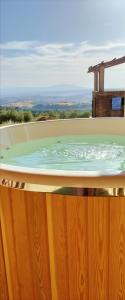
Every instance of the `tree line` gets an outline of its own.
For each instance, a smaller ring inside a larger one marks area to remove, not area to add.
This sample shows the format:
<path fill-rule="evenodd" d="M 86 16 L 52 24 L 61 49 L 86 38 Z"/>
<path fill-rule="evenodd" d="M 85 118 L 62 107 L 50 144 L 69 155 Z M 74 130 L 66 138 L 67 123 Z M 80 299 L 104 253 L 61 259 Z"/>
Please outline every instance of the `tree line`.
<path fill-rule="evenodd" d="M 5 109 L 0 109 L 0 124 L 9 122 L 10 121 L 14 123 L 27 122 L 32 121 L 33 117 L 33 115 L 31 111 L 25 111 L 19 110 L 19 111 L 15 109 L 7 108 L 3 108 Z"/>
<path fill-rule="evenodd" d="M 64 111 L 57 111 L 51 110 L 43 112 L 36 112 L 28 111 L 18 110 L 14 108 L 2 108 L 1 106 L 0 111 L 0 124 L 11 122 L 12 123 L 17 123 L 26 122 L 43 120 L 54 119 L 58 119 L 77 118 L 88 118 L 91 116 L 91 112 L 84 112 L 76 110 Z"/>

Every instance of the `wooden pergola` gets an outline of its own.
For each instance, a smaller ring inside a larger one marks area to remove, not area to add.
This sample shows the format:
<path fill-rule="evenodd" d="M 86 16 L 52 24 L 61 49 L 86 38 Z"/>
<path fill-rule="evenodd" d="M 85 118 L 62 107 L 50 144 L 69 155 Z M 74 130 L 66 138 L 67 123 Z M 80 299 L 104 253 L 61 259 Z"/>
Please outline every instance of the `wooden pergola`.
<path fill-rule="evenodd" d="M 113 60 L 105 62 L 103 60 L 101 63 L 94 66 L 90 66 L 88 69 L 88 73 L 89 73 L 93 72 L 94 74 L 94 91 L 96 91 L 103 92 L 104 90 L 104 70 L 107 68 L 118 65 L 124 63 L 125 63 L 125 56 L 122 57 L 117 59 L 115 57 Z"/>

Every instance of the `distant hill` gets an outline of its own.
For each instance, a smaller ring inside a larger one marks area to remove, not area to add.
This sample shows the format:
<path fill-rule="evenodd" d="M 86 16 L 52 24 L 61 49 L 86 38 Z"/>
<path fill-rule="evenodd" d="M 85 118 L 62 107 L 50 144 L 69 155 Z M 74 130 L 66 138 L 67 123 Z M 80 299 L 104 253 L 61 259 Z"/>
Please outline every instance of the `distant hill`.
<path fill-rule="evenodd" d="M 67 95 L 78 94 L 86 90 L 92 90 L 90 89 L 86 89 L 82 87 L 71 85 L 53 85 L 55 86 L 41 87 L 23 87 L 11 88 L 7 88 L 5 89 L 1 88 L 0 95 L 1 97 L 14 96 L 27 96 L 34 95 L 38 94 L 42 96 L 56 96 Z"/>
<path fill-rule="evenodd" d="M 86 110 L 91 110 L 91 100 L 92 96 L 91 93 L 92 93 L 91 89 L 86 89 L 79 87 L 70 85 L 60 86 L 55 86 L 44 88 L 21 88 L 1 90 L 0 99 L 0 104 L 3 106 L 11 106 L 9 105 L 19 108 L 17 107 L 24 109 L 30 109 L 38 111 L 41 110 L 41 111 L 49 109 L 61 109 L 65 110 L 65 107 L 69 109 L 73 109 L 71 108 L 77 109 L 77 107 Z"/>

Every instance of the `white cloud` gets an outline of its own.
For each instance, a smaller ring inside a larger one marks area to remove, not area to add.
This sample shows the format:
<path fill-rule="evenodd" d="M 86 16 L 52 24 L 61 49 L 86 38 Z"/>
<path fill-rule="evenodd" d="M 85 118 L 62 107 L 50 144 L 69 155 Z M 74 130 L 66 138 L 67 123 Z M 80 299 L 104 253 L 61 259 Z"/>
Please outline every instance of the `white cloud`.
<path fill-rule="evenodd" d="M 86 43 L 85 45 L 85 43 L 81 43 L 81 51 L 86 52 L 94 52 L 92 51 L 100 52 L 111 51 L 115 49 L 115 50 L 118 49 L 122 50 L 122 48 L 125 52 L 125 42 L 108 42 L 107 44 L 101 45 L 94 45 Z"/>
<path fill-rule="evenodd" d="M 12 42 L 0 43 L 0 49 L 3 50 L 21 50 L 19 51 L 23 50 L 27 50 L 31 49 L 35 47 L 37 42 L 33 41 L 10 41 Z"/>
<path fill-rule="evenodd" d="M 6 43 L 1 45 L 1 49 L 4 50 L 2 55 L 1 62 L 2 60 L 1 85 L 2 87 L 31 86 L 44 86 L 56 84 L 69 84 L 82 85 L 85 87 L 93 87 L 93 74 L 87 74 L 87 70 L 89 66 L 104 61 L 112 59 L 115 57 L 119 57 L 124 55 L 125 51 L 125 41 L 107 42 L 108 43 L 103 45 L 97 44 L 99 45 L 92 44 L 87 41 L 82 42 L 78 44 L 71 43 L 51 44 L 44 44 L 37 41 L 30 41 L 16 42 L 17 41 Z M 125 65 L 120 65 L 122 66 L 117 66 L 117 69 L 112 68 L 107 70 L 113 70 L 116 72 L 110 71 L 106 72 L 106 75 L 111 73 L 111 80 L 106 80 L 106 86 L 109 87 L 124 87 L 125 85 L 124 81 L 123 72 L 125 75 Z"/>

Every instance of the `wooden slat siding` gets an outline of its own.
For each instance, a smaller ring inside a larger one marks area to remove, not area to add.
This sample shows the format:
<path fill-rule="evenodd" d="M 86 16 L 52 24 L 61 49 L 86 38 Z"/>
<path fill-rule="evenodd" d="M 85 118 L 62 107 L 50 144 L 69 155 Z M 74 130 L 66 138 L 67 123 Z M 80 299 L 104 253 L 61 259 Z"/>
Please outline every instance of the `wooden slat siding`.
<path fill-rule="evenodd" d="M 15 240 L 15 252 L 17 259 L 17 266 L 19 282 L 19 287 L 20 291 L 21 299 L 32 300 L 34 299 L 34 290 L 33 281 L 31 260 L 30 253 L 29 237 L 28 233 L 27 222 L 25 204 L 27 200 L 26 195 L 26 194 L 23 190 L 22 192 L 19 190 L 13 189 L 11 193 L 12 193 L 12 209 L 13 225 L 13 229 Z"/>
<path fill-rule="evenodd" d="M 53 202 L 52 201 L 51 195 L 47 194 L 46 193 L 46 198 L 47 216 L 47 221 L 48 237 L 49 251 L 50 269 L 51 286 L 52 300 L 58 300 L 57 282 L 56 280 L 57 276 L 55 275 L 57 275 L 55 263 L 56 259 L 55 259 L 54 242 L 53 222 L 52 209 Z"/>
<path fill-rule="evenodd" d="M 117 197 L 115 198 L 110 200 L 110 242 L 109 263 L 109 268 L 110 266 L 109 275 L 109 299 L 118 300 L 124 300 L 125 298 L 125 197 Z"/>
<path fill-rule="evenodd" d="M 9 300 L 119 300 L 125 300 L 125 197 L 90 197 L 47 194 L 39 192 L 37 193 L 11 189 L 6 187 L 1 187 L 0 215 L 2 235 L 9 296 Z M 4 276 L 5 269 L 1 275 Z"/>
<path fill-rule="evenodd" d="M 44 193 L 36 193 L 32 192 L 31 194 L 27 193 L 26 205 L 27 217 L 28 228 L 29 240 L 29 255 L 31 256 L 32 266 L 33 282 L 35 294 L 34 296 L 34 300 L 51 300 L 51 293 L 50 270 L 50 261 L 48 243 L 47 219 L 46 202 L 46 194 Z"/>
<path fill-rule="evenodd" d="M 117 111 L 116 110 L 112 110 L 112 98 L 118 97 L 125 98 L 125 92 L 123 91 L 112 91 L 108 92 L 106 91 L 104 92 L 100 92 L 102 93 L 97 92 L 93 92 L 92 97 L 92 112 L 94 117 L 123 117 L 124 115 L 124 107 L 121 107 L 121 109 Z"/>
<path fill-rule="evenodd" d="M 51 300 L 51 294 L 50 275 L 49 268 L 48 245 L 47 225 L 46 214 L 46 200 L 42 193 L 36 193 L 17 190 L 4 187 L 1 187 L 2 200 L 1 203 L 2 214 L 1 215 L 2 229 L 4 233 L 4 247 L 8 281 L 9 296 L 9 300 Z"/>
<path fill-rule="evenodd" d="M 17 258 L 15 250 L 15 240 L 13 228 L 12 204 L 12 199 L 13 195 L 11 194 L 12 190 L 5 187 L 0 186 L 0 212 L 1 226 L 3 242 L 4 253 L 6 269 L 7 279 L 8 286 L 9 300 L 21 300 L 21 297 L 19 287 L 18 273 L 17 266 Z"/>
<path fill-rule="evenodd" d="M 7 280 L 6 275 L 5 262 L 4 258 L 3 245 L 2 236 L 1 227 L 1 223 L 0 226 L 0 300 L 9 300 L 8 295 L 8 291 Z"/>
<path fill-rule="evenodd" d="M 67 223 L 66 216 L 66 201 L 65 196 L 51 194 L 53 195 L 47 195 L 47 202 L 48 200 L 51 206 L 52 216 L 53 237 L 54 254 L 55 262 L 55 266 L 53 263 L 53 267 L 56 269 L 54 271 L 56 275 L 55 284 L 56 282 L 57 287 L 56 287 L 58 295 L 58 300 L 69 300 L 69 286 L 68 282 L 69 278 L 68 273 L 68 257 L 67 240 L 66 221 Z M 55 300 L 54 295 L 53 296 L 52 300 Z M 53 276 L 52 272 L 50 276 Z M 50 250 L 50 255 L 51 253 L 51 248 Z"/>
<path fill-rule="evenodd" d="M 88 237 L 89 259 L 89 299 L 104 300 L 110 299 L 108 297 L 108 276 L 109 274 L 108 269 L 109 259 L 108 255 L 109 255 L 108 251 L 109 245 L 109 204 L 110 198 L 100 197 L 88 197 Z"/>
<path fill-rule="evenodd" d="M 79 300 L 83 299 L 84 300 L 88 300 L 89 298 L 89 292 L 88 269 L 88 231 L 87 233 L 88 227 L 87 229 L 88 221 L 88 213 L 87 215 L 88 207 L 88 203 L 87 199 L 88 198 L 67 196 L 66 198 L 65 196 L 66 206 L 67 228 L 67 236 L 68 258 L 69 279 L 69 283 L 70 299 L 73 300 Z"/>

